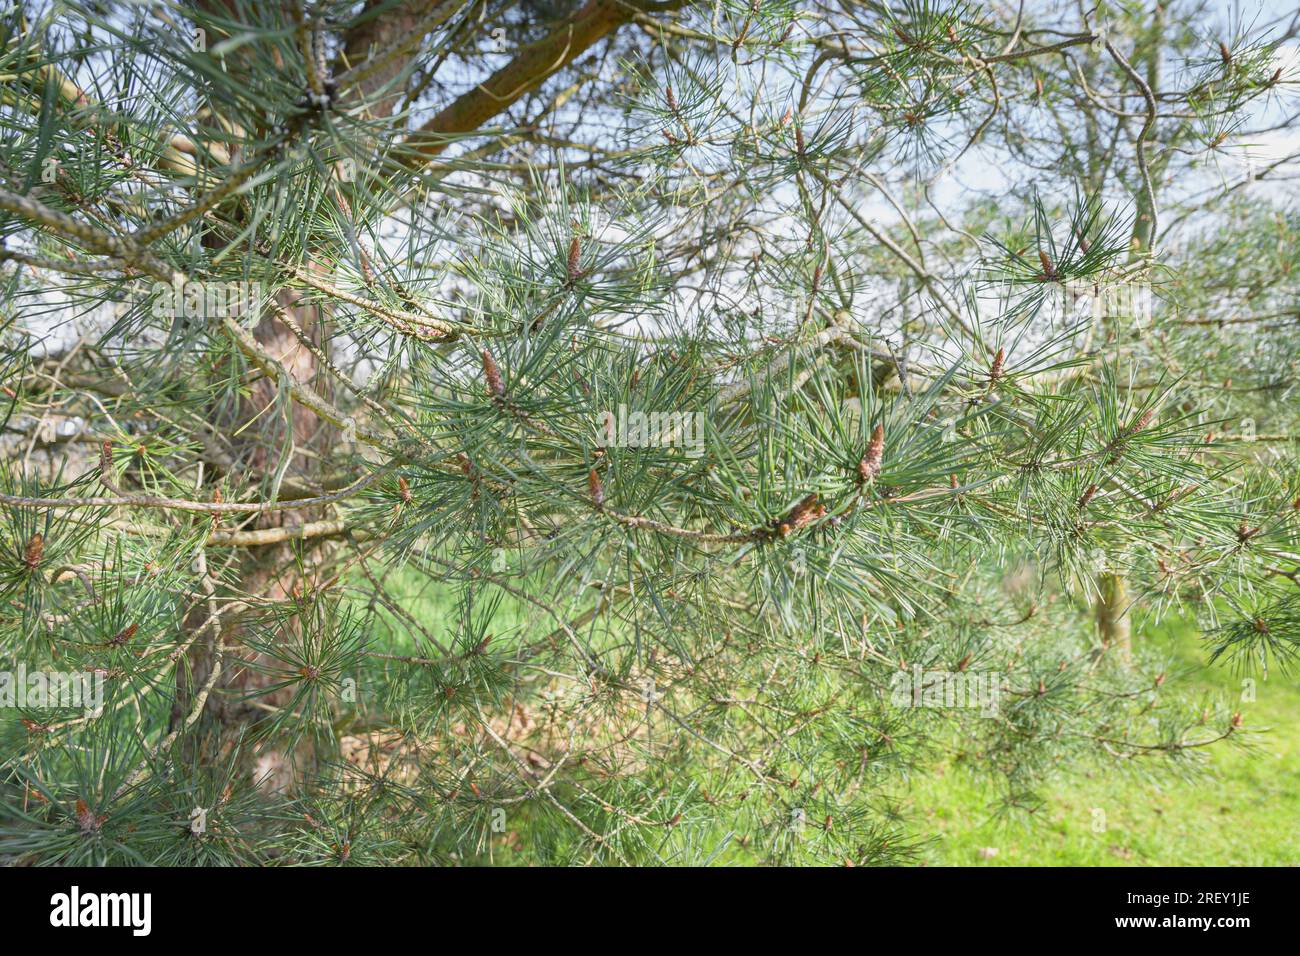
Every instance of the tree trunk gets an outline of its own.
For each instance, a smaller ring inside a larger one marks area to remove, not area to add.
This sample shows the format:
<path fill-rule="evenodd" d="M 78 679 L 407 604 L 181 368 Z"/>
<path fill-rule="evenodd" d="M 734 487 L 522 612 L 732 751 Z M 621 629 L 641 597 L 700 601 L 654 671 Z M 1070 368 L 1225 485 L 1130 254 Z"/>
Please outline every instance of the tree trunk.
<path fill-rule="evenodd" d="M 1099 579 L 1100 594 L 1095 606 L 1099 632 L 1103 647 L 1116 649 L 1124 663 L 1131 662 L 1131 621 L 1127 611 L 1128 599 L 1125 578 L 1119 573 L 1105 573 Z"/>
<path fill-rule="evenodd" d="M 1098 578 L 1099 596 L 1094 608 L 1103 645 L 1117 648 L 1123 661 L 1131 661 L 1131 623 L 1127 611 L 1129 601 L 1125 579 L 1119 572 L 1107 572 Z M 1154 233 L 1155 211 L 1152 204 L 1160 173 L 1167 159 L 1163 153 L 1149 169 L 1153 194 L 1148 195 L 1142 183 L 1135 189 L 1135 217 L 1131 239 L 1130 264 L 1149 254 L 1157 237 Z M 1160 54 L 1165 27 L 1165 13 L 1163 4 L 1155 4 L 1145 49 L 1146 82 L 1153 94 L 1158 96 L 1161 87 Z"/>
<path fill-rule="evenodd" d="M 405 160 L 417 166 L 437 155 L 457 135 L 474 131 L 610 33 L 632 20 L 635 8 L 612 0 L 589 0 L 548 35 L 516 50 L 511 62 L 440 111 L 420 129 L 419 150 Z M 296 451 L 285 476 L 312 486 L 339 437 L 338 431 L 298 404 L 289 404 L 290 428 L 286 430 L 278 415 L 261 412 L 276 400 L 277 383 L 265 378 L 256 381 L 239 415 L 240 421 L 258 420 L 237 446 L 235 467 L 252 476 L 265 476 L 277 470 L 279 452 L 291 438 Z M 259 696 L 250 704 L 245 695 L 283 678 L 248 667 L 252 652 L 242 645 L 240 620 L 222 620 L 221 643 L 228 647 L 222 669 L 203 710 L 217 726 L 200 757 L 226 759 L 252 721 L 266 716 L 265 706 L 283 705 L 292 695 L 292 687 Z M 410 0 L 397 4 L 367 0 L 377 14 L 343 37 L 344 62 L 354 67 L 404 39 L 432 30 L 460 7 L 445 0 Z M 249 548 L 241 557 L 233 596 L 279 601 L 312 588 L 302 569 L 319 566 L 317 560 L 292 561 L 294 544 Z M 296 382 L 320 387 L 316 357 L 281 323 L 269 317 L 259 325 L 254 336 Z M 291 789 L 315 754 L 301 744 L 290 754 L 269 746 L 257 751 L 240 750 L 242 765 L 272 789 Z M 189 673 L 179 675 L 173 727 L 188 714 L 198 691 L 213 672 L 216 642 L 208 641 L 191 651 Z M 414 44 L 365 78 L 357 87 L 359 94 L 375 94 L 400 75 L 407 59 L 420 48 Z M 280 304 L 309 339 L 316 340 L 321 319 L 315 308 L 300 306 L 292 294 L 282 294 Z M 300 509 L 263 516 L 252 527 L 263 528 L 307 522 L 321 516 L 314 510 Z M 372 116 L 389 116 L 402 99 L 401 85 L 369 107 Z M 197 5 L 223 10 L 237 20 L 237 11 L 230 0 L 193 0 Z M 301 623 L 295 616 L 287 620 L 281 638 L 291 640 Z M 188 627 L 200 627 L 208 614 L 202 606 L 191 615 Z M 239 69 L 238 55 L 225 60 L 226 69 Z M 247 117 L 229 117 L 237 125 Z"/>
<path fill-rule="evenodd" d="M 267 662 L 242 644 L 244 626 L 238 614 L 223 618 L 218 638 L 225 649 L 221 672 L 205 702 L 204 716 L 216 725 L 199 752 L 189 751 L 190 758 L 225 762 L 238 747 L 241 768 L 267 790 L 291 790 L 315 755 L 310 745 L 300 744 L 291 754 L 273 745 L 254 749 L 240 743 L 251 722 L 267 716 L 264 706 L 282 706 L 292 698 L 293 688 L 285 688 L 247 700 L 245 696 L 284 677 L 255 667 Z M 258 412 L 277 401 L 277 383 L 267 377 L 255 382 L 237 417 L 242 422 L 258 416 L 259 426 L 248 431 L 236 445 L 235 465 L 246 475 L 265 476 L 277 469 L 279 452 L 291 439 L 296 450 L 285 477 L 310 482 L 339 436 L 334 427 L 324 427 L 318 417 L 296 403 L 288 403 L 289 430 L 279 414 Z M 313 587 L 300 570 L 317 564 L 309 559 L 300 564 L 293 561 L 293 543 L 245 549 L 236 561 L 237 583 L 225 597 L 251 597 L 270 602 L 284 601 Z M 311 383 L 316 369 L 316 360 L 286 326 L 268 316 L 255 331 L 255 337 L 298 383 Z M 189 656 L 189 673 L 178 673 L 178 695 L 173 711 L 173 726 L 189 712 L 198 689 L 204 687 L 217 661 L 216 640 L 196 643 Z M 251 527 L 267 528 L 301 524 L 319 517 L 318 509 L 297 509 L 260 516 Z M 309 337 L 317 325 L 316 308 L 297 305 L 292 294 L 281 293 L 279 303 Z M 277 640 L 296 641 L 295 630 L 303 625 L 296 617 L 288 617 Z M 186 629 L 199 628 L 208 617 L 207 604 L 200 604 L 190 615 Z M 211 566 L 222 552 L 209 551 L 207 560 Z M 315 451 L 320 457 L 304 456 L 306 450 Z"/>

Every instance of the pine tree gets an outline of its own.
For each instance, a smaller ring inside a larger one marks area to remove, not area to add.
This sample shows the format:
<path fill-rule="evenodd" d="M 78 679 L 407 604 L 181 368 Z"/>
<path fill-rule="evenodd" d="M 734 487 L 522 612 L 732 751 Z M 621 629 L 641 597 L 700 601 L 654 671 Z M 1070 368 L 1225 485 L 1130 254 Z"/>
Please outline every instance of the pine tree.
<path fill-rule="evenodd" d="M 1284 677 L 1300 645 L 1300 484 L 1296 443 L 1298 217 L 1284 179 L 1294 155 L 1241 163 L 1255 138 L 1295 128 L 1294 22 L 1224 18 L 1204 4 L 1028 4 L 1019 12 L 953 0 L 847 4 L 590 0 L 582 5 L 441 0 L 196 0 L 184 4 L 24 3 L 7 13 L 0 42 L 0 296 L 0 858 L 7 862 L 201 864 L 910 862 L 929 833 L 900 806 L 908 781 L 943 747 L 998 784 L 1006 809 L 1033 809 L 1052 778 L 1096 766 L 1174 775 L 1251 732 L 1239 702 L 1192 699 L 1138 635 L 1165 614 L 1194 616 L 1213 663 Z"/>

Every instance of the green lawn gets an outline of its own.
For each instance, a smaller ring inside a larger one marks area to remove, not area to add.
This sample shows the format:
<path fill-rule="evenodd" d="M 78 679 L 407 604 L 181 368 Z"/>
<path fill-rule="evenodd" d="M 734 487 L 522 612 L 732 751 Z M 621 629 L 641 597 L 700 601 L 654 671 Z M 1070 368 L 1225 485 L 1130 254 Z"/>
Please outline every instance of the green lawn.
<path fill-rule="evenodd" d="M 1030 824 L 992 817 L 989 809 L 993 795 L 964 767 L 939 764 L 932 775 L 915 778 L 906 795 L 905 806 L 919 819 L 929 819 L 938 835 L 923 857 L 931 865 L 1300 865 L 1300 674 L 1272 673 L 1266 682 L 1256 674 L 1255 701 L 1238 703 L 1247 730 L 1261 731 L 1252 750 L 1212 746 L 1207 771 L 1190 780 L 1173 779 L 1157 783 L 1106 770 L 1077 775 L 1043 791 L 1047 802 Z M 1169 655 L 1171 662 L 1193 671 L 1178 686 L 1241 698 L 1242 678 L 1227 667 L 1204 668 L 1205 654 L 1193 629 L 1176 625 L 1134 638 Z M 1094 826 L 1104 818 L 1104 829 Z"/>
<path fill-rule="evenodd" d="M 1257 732 L 1252 749 L 1219 745 L 1208 748 L 1208 768 L 1190 779 L 1159 773 L 1160 783 L 1109 767 L 1070 774 L 1042 791 L 1047 804 L 1031 817 L 994 817 L 992 809 L 998 793 L 962 765 L 936 764 L 932 772 L 915 775 L 902 793 L 903 807 L 920 832 L 936 834 L 920 857 L 927 865 L 1300 865 L 1300 673 L 1272 673 L 1267 681 L 1256 675 L 1255 702 L 1241 701 L 1242 678 L 1226 666 L 1204 667 L 1206 656 L 1194 628 L 1175 622 L 1135 637 L 1143 646 L 1167 657 L 1171 691 L 1230 697 L 1245 719 L 1244 729 Z M 456 608 L 448 592 L 399 571 L 389 581 L 405 609 L 437 635 L 455 625 Z M 506 597 L 493 620 L 495 632 L 508 640 L 537 610 Z M 401 627 L 391 627 L 381 639 L 392 651 L 407 652 L 416 648 Z M 1098 833 L 1096 810 L 1104 811 L 1105 828 Z"/>

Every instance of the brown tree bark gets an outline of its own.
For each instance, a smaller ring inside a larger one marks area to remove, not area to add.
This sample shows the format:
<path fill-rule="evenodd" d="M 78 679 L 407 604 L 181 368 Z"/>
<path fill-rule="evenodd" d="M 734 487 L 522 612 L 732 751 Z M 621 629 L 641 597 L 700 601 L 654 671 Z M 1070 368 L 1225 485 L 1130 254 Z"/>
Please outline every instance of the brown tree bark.
<path fill-rule="evenodd" d="M 267 716 L 264 706 L 283 706 L 293 697 L 290 687 L 258 696 L 258 706 L 242 699 L 250 692 L 283 679 L 263 669 L 270 661 L 247 648 L 242 639 L 250 611 L 223 620 L 218 638 L 229 650 L 222 657 L 220 674 L 205 703 L 205 715 L 220 726 L 206 753 L 194 755 L 202 759 L 227 760 L 250 724 Z M 267 476 L 278 467 L 278 450 L 291 440 L 295 450 L 285 475 L 308 484 L 318 479 L 320 456 L 337 442 L 337 430 L 297 403 L 288 402 L 283 411 L 289 418 L 288 429 L 279 413 L 263 412 L 260 427 L 248 431 L 236 445 L 236 465 L 251 476 Z M 313 584 L 298 573 L 291 542 L 246 549 L 239 555 L 237 582 L 230 597 L 252 597 L 278 603 L 300 595 Z M 309 745 L 300 745 L 292 754 L 275 746 L 240 749 L 241 765 L 266 789 L 289 790 L 315 756 Z M 284 324 L 267 315 L 255 329 L 254 337 L 298 383 L 310 383 L 317 373 L 317 359 Z M 189 672 L 178 675 L 178 694 L 173 710 L 173 726 L 189 712 L 196 689 L 205 686 L 216 662 L 215 644 L 196 646 L 189 656 Z M 278 401 L 276 382 L 262 377 L 254 383 L 234 418 L 242 424 Z M 319 324 L 317 308 L 300 304 L 292 294 L 282 292 L 277 302 L 310 338 Z M 260 516 L 252 527 L 260 529 L 296 526 L 320 518 L 319 509 L 299 509 Z M 300 620 L 289 616 L 276 640 L 296 641 Z M 199 628 L 209 615 L 205 604 L 201 604 L 188 616 L 187 629 Z M 326 545 L 318 544 L 317 558 Z"/>
<path fill-rule="evenodd" d="M 637 7 L 614 0 L 591 0 L 545 38 L 520 49 L 511 62 L 435 115 L 417 134 L 420 145 L 412 166 L 438 155 L 456 134 L 469 133 L 500 113 L 634 16 Z M 240 424 L 257 418 L 258 426 L 243 434 L 235 449 L 236 463 L 250 476 L 265 477 L 277 467 L 279 452 L 290 438 L 297 450 L 285 475 L 309 486 L 319 479 L 319 462 L 328 461 L 339 431 L 296 403 L 289 403 L 290 430 L 285 430 L 282 416 L 262 411 L 277 400 L 275 381 L 259 378 L 236 416 Z M 369 107 L 377 115 L 390 115 L 404 91 L 387 87 L 419 49 L 418 27 L 432 29 L 459 4 L 438 0 L 415 0 L 363 23 L 343 39 L 344 63 L 349 69 L 364 68 L 372 56 L 383 66 L 367 73 L 351 92 L 382 96 Z M 228 647 L 218 679 L 205 704 L 205 715 L 219 726 L 201 759 L 227 759 L 250 724 L 266 716 L 265 706 L 282 706 L 292 695 L 291 688 L 257 696 L 256 705 L 242 698 L 278 678 L 248 665 L 262 663 L 242 641 L 247 615 L 224 621 L 220 641 Z M 292 543 L 245 549 L 241 557 L 234 597 L 249 595 L 280 602 L 310 587 L 297 568 L 314 562 L 294 563 Z M 285 324 L 268 315 L 255 330 L 254 337 L 284 368 L 295 382 L 319 387 L 317 359 Z M 240 750 L 244 768 L 269 789 L 291 789 L 317 755 L 301 745 L 291 754 L 273 746 Z M 189 712 L 197 690 L 205 685 L 215 665 L 214 643 L 191 651 L 189 672 L 179 675 L 173 724 Z M 281 294 L 279 304 L 307 336 L 315 342 L 321 318 L 314 307 L 303 306 L 290 294 Z M 260 517 L 252 528 L 270 528 L 309 522 L 322 517 L 315 509 L 301 509 Z M 290 616 L 279 639 L 292 641 L 302 621 Z M 202 605 L 193 612 L 187 626 L 197 629 L 208 616 Z M 404 45 L 404 54 L 383 60 L 396 44 Z M 331 545 L 315 545 L 318 559 Z M 242 126 L 248 117 L 231 117 Z M 237 68 L 232 57 L 226 68 Z"/>
<path fill-rule="evenodd" d="M 409 142 L 415 150 L 407 156 L 408 165 L 417 165 L 438 155 L 459 135 L 470 133 L 504 111 L 546 79 L 568 65 L 597 42 L 632 20 L 638 11 L 637 5 L 617 0 L 589 0 L 584 6 L 547 36 L 520 49 L 512 61 L 483 82 L 463 94 L 425 123 Z M 659 7 L 678 6 L 683 4 L 667 4 Z"/>
<path fill-rule="evenodd" d="M 1129 601 L 1126 582 L 1122 573 L 1103 574 L 1098 580 L 1099 594 L 1095 609 L 1103 645 L 1118 647 L 1123 661 L 1131 661 L 1131 622 L 1127 612 Z M 1148 194 L 1143 183 L 1135 190 L 1135 216 L 1131 238 L 1131 263 L 1151 254 L 1152 246 L 1158 237 L 1154 233 L 1156 213 L 1153 203 L 1159 172 L 1166 161 L 1162 160 L 1152 171 L 1152 193 Z M 1152 14 L 1151 27 L 1145 39 L 1144 55 L 1147 87 L 1157 96 L 1160 88 L 1160 53 L 1165 25 L 1165 13 L 1162 5 L 1156 4 Z"/>
<path fill-rule="evenodd" d="M 1123 662 L 1131 661 L 1132 646 L 1131 641 L 1131 622 L 1128 613 L 1128 598 L 1126 582 L 1122 574 L 1106 573 L 1099 580 L 1100 594 L 1095 606 L 1100 638 L 1104 647 L 1115 649 Z"/>

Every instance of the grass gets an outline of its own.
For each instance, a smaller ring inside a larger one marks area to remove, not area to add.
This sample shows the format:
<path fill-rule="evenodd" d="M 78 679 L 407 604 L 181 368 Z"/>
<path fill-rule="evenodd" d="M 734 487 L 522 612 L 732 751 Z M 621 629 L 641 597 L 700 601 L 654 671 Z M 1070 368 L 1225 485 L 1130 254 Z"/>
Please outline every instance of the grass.
<path fill-rule="evenodd" d="M 1047 801 L 1029 824 L 992 816 L 989 807 L 996 794 L 963 767 L 938 764 L 931 775 L 915 779 L 903 802 L 918 821 L 928 820 L 936 837 L 923 856 L 928 865 L 1177 866 L 1208 865 L 1300 865 L 1300 679 L 1274 672 L 1266 682 L 1256 674 L 1254 702 L 1239 702 L 1245 729 L 1262 731 L 1252 749 L 1211 747 L 1206 772 L 1194 778 L 1153 782 L 1130 775 L 1096 770 L 1063 780 L 1041 792 Z M 1186 669 L 1178 687 L 1240 700 L 1243 690 L 1242 677 L 1224 666 L 1204 667 L 1206 656 L 1194 627 L 1178 622 L 1135 637 L 1168 656 L 1172 665 Z"/>
<path fill-rule="evenodd" d="M 1225 666 L 1205 667 L 1206 653 L 1193 626 L 1175 620 L 1134 636 L 1148 649 L 1168 658 L 1169 688 L 1199 696 L 1228 696 L 1245 717 L 1244 729 L 1259 732 L 1251 749 L 1219 745 L 1209 748 L 1207 769 L 1190 779 L 1161 774 L 1159 782 L 1109 767 L 1070 774 L 1040 791 L 1047 803 L 1028 819 L 999 817 L 991 810 L 998 793 L 963 765 L 938 764 L 913 778 L 902 796 L 903 807 L 918 831 L 933 836 L 921 854 L 925 865 L 1141 866 L 1150 865 L 1300 865 L 1300 675 L 1273 672 L 1267 681 L 1256 675 L 1254 702 L 1242 701 L 1243 678 Z M 448 592 L 401 571 L 388 580 L 404 609 L 438 637 L 456 622 L 456 607 Z M 494 630 L 505 637 L 542 612 L 507 597 L 493 618 Z M 407 652 L 416 649 L 404 627 L 389 627 L 383 639 L 392 651 Z"/>

